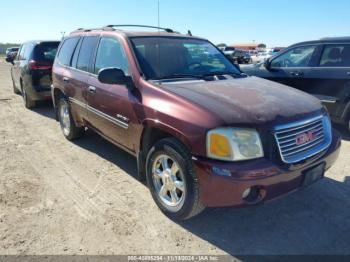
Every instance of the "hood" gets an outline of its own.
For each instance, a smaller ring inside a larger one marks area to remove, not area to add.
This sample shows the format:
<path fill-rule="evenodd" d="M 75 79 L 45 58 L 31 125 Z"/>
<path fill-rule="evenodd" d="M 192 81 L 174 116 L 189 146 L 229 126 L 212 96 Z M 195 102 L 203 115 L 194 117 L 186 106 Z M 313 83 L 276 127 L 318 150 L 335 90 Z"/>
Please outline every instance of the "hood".
<path fill-rule="evenodd" d="M 162 83 L 163 88 L 196 104 L 219 117 L 227 124 L 252 123 L 256 124 L 269 122 L 278 120 L 282 122 L 300 117 L 318 111 L 322 108 L 320 101 L 314 97 L 305 93 L 290 87 L 256 77 L 243 78 L 228 80 L 206 81 L 187 81 L 167 83 Z"/>

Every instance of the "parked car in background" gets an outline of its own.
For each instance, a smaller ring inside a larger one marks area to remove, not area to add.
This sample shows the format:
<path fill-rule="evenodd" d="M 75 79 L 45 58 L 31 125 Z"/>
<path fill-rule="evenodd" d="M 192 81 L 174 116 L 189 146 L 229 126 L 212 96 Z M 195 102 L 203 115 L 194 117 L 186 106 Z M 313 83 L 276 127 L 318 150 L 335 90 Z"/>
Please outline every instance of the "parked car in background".
<path fill-rule="evenodd" d="M 152 32 L 125 31 L 123 26 L 107 26 L 100 29 L 81 29 L 72 33 L 62 41 L 53 68 L 52 96 L 56 113 L 64 136 L 69 140 L 81 137 L 86 126 L 136 157 L 140 180 L 146 179 L 152 195 L 159 208 L 168 216 L 175 219 L 187 219 L 200 213 L 205 207 L 252 206 L 307 186 L 323 178 L 325 171 L 333 165 L 339 153 L 340 135 L 332 129 L 328 115 L 318 99 L 295 89 L 256 77 L 249 77 L 239 71 L 215 46 L 205 39 L 177 33 L 170 29 L 157 28 Z"/>
<path fill-rule="evenodd" d="M 52 66 L 60 41 L 31 41 L 22 44 L 16 57 L 8 57 L 5 61 L 12 63 L 11 74 L 13 85 L 13 89 L 16 94 L 20 93 L 22 94 L 25 106 L 29 109 L 35 107 L 37 101 L 51 99 L 51 93 L 50 93 L 52 81 L 51 72 L 52 74 Z"/>
<path fill-rule="evenodd" d="M 232 56 L 234 52 L 236 49 L 233 47 L 223 47 L 225 48 L 221 49 L 226 56 Z"/>
<path fill-rule="evenodd" d="M 247 64 L 252 63 L 252 59 L 248 51 L 243 50 L 239 50 L 237 49 L 233 52 L 232 56 L 234 60 L 235 61 L 239 64 Z"/>
<path fill-rule="evenodd" d="M 344 37 L 342 38 L 328 38 L 295 44 L 282 51 L 276 56 L 268 60 L 263 64 L 249 66 L 242 68 L 245 73 L 275 81 L 283 84 L 291 86 L 311 94 L 320 99 L 327 108 L 331 117 L 334 122 L 344 124 L 350 131 L 350 37 Z"/>
<path fill-rule="evenodd" d="M 261 63 L 265 61 L 272 56 L 271 53 L 270 53 L 266 51 L 262 52 L 258 52 L 258 53 L 254 61 L 252 62 L 257 63 Z"/>
<path fill-rule="evenodd" d="M 245 64 L 250 63 L 252 62 L 251 57 L 248 51 L 246 51 L 234 48 L 235 47 L 226 47 L 224 51 L 223 51 L 226 57 L 232 62 L 236 64 Z"/>
<path fill-rule="evenodd" d="M 19 47 L 10 47 L 12 48 L 7 48 L 6 51 L 6 58 L 16 57 L 14 56 L 16 56 L 19 49 Z"/>

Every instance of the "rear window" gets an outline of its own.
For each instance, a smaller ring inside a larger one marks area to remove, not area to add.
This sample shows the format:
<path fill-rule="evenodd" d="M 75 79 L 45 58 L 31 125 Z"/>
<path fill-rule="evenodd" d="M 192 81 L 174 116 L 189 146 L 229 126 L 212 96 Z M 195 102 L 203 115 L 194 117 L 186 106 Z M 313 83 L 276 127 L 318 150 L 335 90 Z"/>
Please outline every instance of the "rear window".
<path fill-rule="evenodd" d="M 59 43 L 60 42 L 48 42 L 46 43 L 41 43 L 34 48 L 34 52 L 33 59 L 37 61 L 53 62 L 56 55 L 57 50 Z"/>
<path fill-rule="evenodd" d="M 79 40 L 79 37 L 72 37 L 74 38 L 69 38 L 64 41 L 61 48 L 60 49 L 59 54 L 57 58 L 58 62 L 62 64 L 62 65 L 69 66 L 71 65 L 71 61 L 73 53 Z"/>

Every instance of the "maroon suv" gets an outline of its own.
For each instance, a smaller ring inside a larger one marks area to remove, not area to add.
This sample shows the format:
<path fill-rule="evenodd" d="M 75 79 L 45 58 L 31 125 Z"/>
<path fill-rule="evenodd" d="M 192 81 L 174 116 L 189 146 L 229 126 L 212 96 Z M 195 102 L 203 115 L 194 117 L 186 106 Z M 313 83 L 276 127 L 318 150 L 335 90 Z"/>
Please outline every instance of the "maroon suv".
<path fill-rule="evenodd" d="M 243 74 L 210 42 L 201 38 L 180 34 L 169 29 L 158 28 L 153 32 L 138 32 L 121 30 L 122 26 L 108 26 L 100 29 L 80 29 L 70 34 L 61 44 L 54 63 L 52 94 L 57 116 L 65 137 L 71 141 L 82 135 L 86 127 L 95 131 L 124 150 L 136 156 L 140 179 L 146 178 L 154 200 L 164 213 L 175 219 L 187 219 L 199 213 L 206 207 L 249 206 L 273 199 L 309 185 L 321 179 L 337 158 L 341 144 L 339 134 L 332 130 L 328 114 L 316 98 L 287 86 Z"/>

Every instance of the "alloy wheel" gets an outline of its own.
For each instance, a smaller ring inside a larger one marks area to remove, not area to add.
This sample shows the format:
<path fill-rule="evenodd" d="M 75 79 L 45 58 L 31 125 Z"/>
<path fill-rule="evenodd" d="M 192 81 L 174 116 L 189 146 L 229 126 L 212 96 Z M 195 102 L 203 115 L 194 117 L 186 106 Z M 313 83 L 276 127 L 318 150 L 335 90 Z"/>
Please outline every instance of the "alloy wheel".
<path fill-rule="evenodd" d="M 183 206 L 185 201 L 186 193 L 186 187 L 184 175 L 178 164 L 174 159 L 167 155 L 163 154 L 157 157 L 153 163 L 152 170 L 153 183 L 157 196 L 165 207 L 172 212 L 176 212 L 180 210 Z"/>
<path fill-rule="evenodd" d="M 61 103 L 59 112 L 60 114 L 60 121 L 61 127 L 65 136 L 68 136 L 70 132 L 71 124 L 70 119 L 70 115 L 68 106 L 67 102 L 62 102 L 64 103 Z"/>

